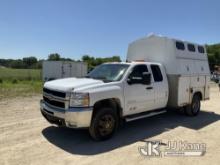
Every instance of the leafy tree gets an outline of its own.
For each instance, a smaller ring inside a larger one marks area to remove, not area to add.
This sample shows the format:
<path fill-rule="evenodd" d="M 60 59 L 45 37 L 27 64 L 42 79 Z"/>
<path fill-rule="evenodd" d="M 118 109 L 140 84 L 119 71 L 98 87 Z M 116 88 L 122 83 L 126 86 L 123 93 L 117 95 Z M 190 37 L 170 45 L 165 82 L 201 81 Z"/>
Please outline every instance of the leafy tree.
<path fill-rule="evenodd" d="M 53 54 L 49 54 L 48 59 L 48 61 L 58 61 L 62 58 L 61 57 L 58 53 L 51 53 Z"/>
<path fill-rule="evenodd" d="M 82 58 L 83 61 L 88 61 L 92 58 L 88 55 L 84 55 Z"/>
<path fill-rule="evenodd" d="M 217 64 L 220 64 L 220 53 L 219 52 L 215 52 L 214 54 L 215 60 Z"/>
<path fill-rule="evenodd" d="M 23 59 L 23 63 L 25 67 L 26 65 L 26 68 L 32 68 L 33 65 L 37 63 L 38 59 L 37 61 L 37 58 L 32 56 L 33 57 L 24 57 Z"/>
<path fill-rule="evenodd" d="M 112 62 L 120 62 L 121 60 L 119 56 L 108 57 L 102 58 L 98 57 L 100 58 L 95 58 L 91 56 L 87 55 L 85 55 L 82 57 L 82 61 L 87 63 L 88 65 L 88 69 L 91 70 L 98 65 L 103 64 L 101 63 Z"/>
<path fill-rule="evenodd" d="M 215 44 L 211 45 L 206 45 L 206 47 L 208 55 L 209 64 L 211 71 L 213 71 L 216 65 L 220 66 L 220 44 Z"/>
<path fill-rule="evenodd" d="M 19 60 L 12 60 L 10 63 L 9 67 L 14 68 L 20 69 L 25 68 L 25 63 L 24 65 L 23 60 L 17 59 Z"/>
<path fill-rule="evenodd" d="M 60 58 L 60 61 L 75 61 L 73 59 L 67 58 Z"/>

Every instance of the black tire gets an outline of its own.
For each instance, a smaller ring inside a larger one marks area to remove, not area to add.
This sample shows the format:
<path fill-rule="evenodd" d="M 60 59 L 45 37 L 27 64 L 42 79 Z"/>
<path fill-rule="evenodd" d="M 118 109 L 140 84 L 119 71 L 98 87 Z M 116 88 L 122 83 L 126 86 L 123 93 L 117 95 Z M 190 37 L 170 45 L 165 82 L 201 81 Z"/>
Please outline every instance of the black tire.
<path fill-rule="evenodd" d="M 200 96 L 197 94 L 196 94 L 193 96 L 192 103 L 184 108 L 184 111 L 187 116 L 197 116 L 199 114 L 201 105 L 200 100 Z"/>
<path fill-rule="evenodd" d="M 102 109 L 98 109 L 95 115 L 93 116 L 91 124 L 89 130 L 90 135 L 93 139 L 97 141 L 101 141 L 106 140 L 113 136 L 118 126 L 119 122 L 119 120 L 117 114 L 115 110 L 111 108 L 100 108 Z"/>

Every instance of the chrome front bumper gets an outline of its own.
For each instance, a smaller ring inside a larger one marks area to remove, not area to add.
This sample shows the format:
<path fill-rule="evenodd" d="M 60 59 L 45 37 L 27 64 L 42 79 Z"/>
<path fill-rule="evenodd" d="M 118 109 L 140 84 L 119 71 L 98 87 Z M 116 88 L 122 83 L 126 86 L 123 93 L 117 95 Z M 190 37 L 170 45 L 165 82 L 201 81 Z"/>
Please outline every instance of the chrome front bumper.
<path fill-rule="evenodd" d="M 51 123 L 68 127 L 73 128 L 85 128 L 89 127 L 91 122 L 92 114 L 93 107 L 78 107 L 66 109 L 65 110 L 63 109 L 56 108 L 52 106 L 49 105 L 42 100 L 40 102 L 40 109 L 43 116 Z"/>

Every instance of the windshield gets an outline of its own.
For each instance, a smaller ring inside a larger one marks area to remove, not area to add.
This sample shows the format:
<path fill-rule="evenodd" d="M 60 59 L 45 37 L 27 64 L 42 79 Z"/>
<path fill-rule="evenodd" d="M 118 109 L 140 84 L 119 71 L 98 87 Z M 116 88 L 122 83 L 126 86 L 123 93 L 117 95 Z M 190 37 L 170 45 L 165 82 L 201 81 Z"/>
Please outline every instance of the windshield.
<path fill-rule="evenodd" d="M 124 74 L 129 66 L 128 64 L 103 64 L 97 67 L 89 73 L 86 77 L 90 78 L 103 80 L 105 82 L 120 81 L 122 78 Z"/>

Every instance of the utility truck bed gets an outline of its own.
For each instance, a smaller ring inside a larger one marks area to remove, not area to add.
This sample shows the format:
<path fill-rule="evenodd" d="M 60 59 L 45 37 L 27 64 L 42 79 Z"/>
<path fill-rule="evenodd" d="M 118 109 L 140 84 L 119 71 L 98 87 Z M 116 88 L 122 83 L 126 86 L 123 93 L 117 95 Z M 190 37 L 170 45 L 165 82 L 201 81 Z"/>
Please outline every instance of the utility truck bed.
<path fill-rule="evenodd" d="M 192 94 L 196 91 L 201 91 L 201 98 L 204 100 L 209 98 L 209 88 L 210 72 L 208 63 L 207 54 L 204 46 L 184 41 L 153 35 L 137 40 L 133 42 L 129 45 L 127 56 L 127 61 L 139 61 L 158 62 L 164 65 L 168 79 L 169 85 L 169 94 L 168 107 L 178 107 L 186 105 L 190 103 L 192 99 Z"/>

